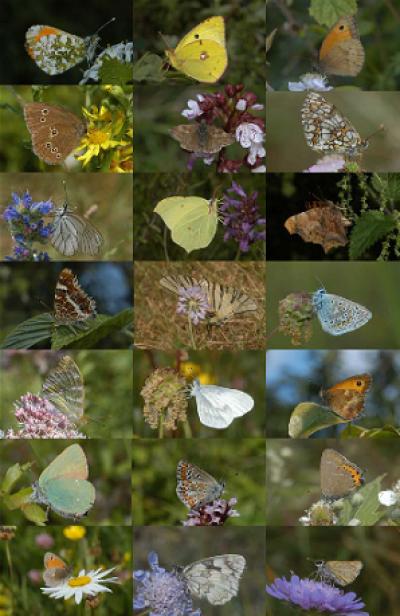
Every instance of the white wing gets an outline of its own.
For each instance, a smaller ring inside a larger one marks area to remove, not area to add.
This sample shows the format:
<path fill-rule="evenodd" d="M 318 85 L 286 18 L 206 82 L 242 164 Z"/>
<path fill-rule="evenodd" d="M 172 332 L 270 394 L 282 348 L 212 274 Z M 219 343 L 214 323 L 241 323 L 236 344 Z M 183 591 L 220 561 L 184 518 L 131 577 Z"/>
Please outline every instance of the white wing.
<path fill-rule="evenodd" d="M 239 582 L 246 565 L 246 560 L 242 555 L 236 554 L 223 554 L 197 561 L 189 565 L 184 568 L 182 574 L 187 584 L 190 593 L 199 598 L 205 598 L 213 605 L 222 605 L 238 594 L 239 586 Z"/>
<path fill-rule="evenodd" d="M 253 397 L 239 390 L 212 385 L 204 386 L 200 385 L 198 381 L 194 381 L 191 390 L 191 395 L 195 397 L 199 418 L 202 424 L 212 428 L 221 429 L 228 427 L 236 417 L 242 416 L 252 410 L 254 403 Z"/>
<path fill-rule="evenodd" d="M 68 209 L 57 210 L 53 225 L 54 229 L 51 238 L 51 243 L 59 252 L 65 256 L 72 256 L 79 252 L 92 256 L 98 253 L 103 241 L 102 235 L 93 225 L 76 214 L 72 214 Z"/>

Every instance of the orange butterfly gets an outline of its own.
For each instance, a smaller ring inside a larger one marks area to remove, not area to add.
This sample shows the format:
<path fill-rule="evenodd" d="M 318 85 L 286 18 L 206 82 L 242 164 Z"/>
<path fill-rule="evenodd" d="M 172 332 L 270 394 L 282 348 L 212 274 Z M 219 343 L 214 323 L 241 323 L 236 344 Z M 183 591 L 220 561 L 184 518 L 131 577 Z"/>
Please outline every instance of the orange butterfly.
<path fill-rule="evenodd" d="M 364 49 L 361 43 L 354 18 L 350 16 L 346 16 L 340 18 L 327 34 L 323 42 L 319 51 L 319 63 L 321 70 L 328 74 L 347 76 L 357 76 L 361 70 L 364 63 L 365 55 Z"/>
<path fill-rule="evenodd" d="M 365 397 L 369 389 L 372 382 L 372 378 L 368 373 L 352 376 L 340 382 L 325 390 L 321 390 L 320 394 L 324 401 L 329 407 L 334 412 L 342 418 L 349 421 L 357 418 L 362 412 L 364 407 Z"/>

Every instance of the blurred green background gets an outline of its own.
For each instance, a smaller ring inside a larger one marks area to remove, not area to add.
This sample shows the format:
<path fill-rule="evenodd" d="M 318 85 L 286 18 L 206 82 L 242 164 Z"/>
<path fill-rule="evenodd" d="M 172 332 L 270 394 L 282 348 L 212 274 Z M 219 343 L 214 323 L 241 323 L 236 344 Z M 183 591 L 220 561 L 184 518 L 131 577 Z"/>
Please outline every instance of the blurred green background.
<path fill-rule="evenodd" d="M 78 254 L 67 259 L 72 261 L 97 260 L 130 260 L 132 256 L 132 178 L 123 174 L 88 174 L 82 175 L 56 174 L 42 174 L 23 173 L 19 174 L 3 174 L 0 186 L 0 205 L 2 214 L 11 200 L 12 191 L 21 196 L 27 189 L 35 202 L 52 200 L 55 208 L 62 208 L 65 201 L 63 181 L 67 181 L 68 206 L 75 209 L 73 213 L 85 218 L 86 213 L 90 212 L 89 222 L 101 232 L 104 242 L 99 254 L 94 256 Z M 7 223 L 0 217 L 0 260 L 12 253 L 13 244 Z M 65 260 L 65 257 L 55 250 L 49 241 L 46 246 L 36 245 L 38 250 L 46 250 L 52 260 Z M 52 222 L 53 218 L 48 217 L 45 222 Z"/>
<path fill-rule="evenodd" d="M 200 423 L 197 413 L 195 399 L 190 397 L 188 419 L 193 437 L 217 438 L 221 437 L 238 438 L 244 435 L 248 437 L 265 437 L 265 403 L 264 392 L 265 356 L 263 351 L 243 351 L 239 353 L 208 351 L 190 351 L 182 353 L 169 354 L 151 350 L 143 351 L 134 349 L 134 427 L 135 435 L 146 438 L 159 436 L 157 430 L 152 430 L 143 418 L 144 399 L 140 394 L 146 380 L 156 368 L 168 367 L 178 369 L 181 362 L 185 362 L 181 367 L 181 372 L 185 365 L 187 371 L 192 370 L 191 377 L 197 378 L 204 384 L 211 384 L 238 389 L 244 391 L 253 397 L 255 402 L 254 408 L 248 413 L 241 417 L 234 420 L 228 428 L 221 430 L 209 428 Z M 178 424 L 177 434 L 172 436 L 184 436 L 182 425 Z"/>
<path fill-rule="evenodd" d="M 224 193 L 233 198 L 238 198 L 236 193 L 227 192 L 233 181 L 240 185 L 249 196 L 254 192 L 258 192 L 257 202 L 259 206 L 260 217 L 265 217 L 265 176 L 260 174 L 245 175 L 239 174 L 233 176 L 217 175 L 204 166 L 189 174 L 168 174 L 164 173 L 144 174 L 134 174 L 133 179 L 134 205 L 134 256 L 136 260 L 177 260 L 181 261 L 206 260 L 233 260 L 237 258 L 244 260 L 265 260 L 265 242 L 259 241 L 253 244 L 248 252 L 238 254 L 238 243 L 232 239 L 224 241 L 224 227 L 220 222 L 215 236 L 210 245 L 205 248 L 193 251 L 189 254 L 181 247 L 172 241 L 170 232 L 158 214 L 153 211 L 158 202 L 164 199 L 175 195 L 203 197 L 208 200 L 214 198 L 221 199 Z"/>
<path fill-rule="evenodd" d="M 336 106 L 340 113 L 349 119 L 362 138 L 367 138 L 384 124 L 384 129 L 370 138 L 368 149 L 363 151 L 360 167 L 365 171 L 400 171 L 400 124 L 398 120 L 398 111 L 400 104 L 400 92 L 362 92 L 347 90 L 336 90 L 331 92 L 322 92 L 323 98 Z M 314 151 L 307 145 L 301 122 L 301 109 L 305 96 L 305 92 L 267 92 L 267 135 L 266 139 L 267 159 L 267 168 L 269 172 L 302 172 L 322 158 L 322 154 Z"/>
<path fill-rule="evenodd" d="M 12 0 L 3 0 L 2 5 L 3 16 L 7 17 L 0 22 L 0 35 L 2 42 L 2 63 L 0 69 L 0 83 L 17 84 L 69 84 L 78 83 L 87 67 L 86 61 L 74 68 L 58 76 L 50 76 L 43 72 L 29 57 L 24 47 L 25 43 L 25 34 L 28 28 L 37 24 L 43 24 L 59 28 L 84 38 L 93 34 L 97 29 L 111 18 L 116 16 L 116 21 L 110 24 L 100 33 L 101 39 L 101 48 L 117 43 L 123 40 L 132 40 L 132 2 L 124 0 L 114 0 L 111 6 L 109 0 L 86 0 L 84 4 L 77 2 L 72 2 L 65 4 L 51 0 L 43 0 L 39 2 L 31 3 Z"/>
<path fill-rule="evenodd" d="M 202 607 L 202 614 L 209 616 L 247 616 L 251 614 L 265 614 L 265 579 L 264 575 L 265 561 L 265 530 L 261 528 L 169 528 L 142 527 L 134 529 L 134 569 L 149 570 L 147 558 L 149 552 L 154 551 L 158 553 L 160 566 L 170 570 L 175 566 L 184 566 L 201 559 L 226 553 L 241 554 L 246 558 L 247 566 L 240 583 L 238 596 L 222 606 L 212 606 L 206 601 L 194 600 L 195 607 Z"/>
<path fill-rule="evenodd" d="M 67 355 L 75 361 L 83 377 L 85 397 L 83 423 L 78 429 L 90 438 L 127 438 L 132 433 L 132 352 L 127 350 L 86 351 L 82 350 L 65 353 L 45 351 L 0 351 L 0 405 L 1 429 L 13 428 L 18 430 L 18 424 L 15 419 L 13 402 L 26 393 L 38 393 L 49 374 L 57 365 L 63 356 Z"/>
<path fill-rule="evenodd" d="M 225 439 L 226 440 L 198 441 L 194 452 L 191 439 L 178 439 L 165 441 L 143 440 L 134 443 L 133 450 L 132 500 L 133 514 L 133 524 L 137 526 L 148 525 L 168 525 L 179 526 L 187 517 L 188 510 L 176 495 L 176 466 L 181 459 L 196 465 L 210 474 L 219 482 L 225 482 L 225 489 L 221 498 L 228 500 L 233 497 L 237 497 L 238 503 L 232 507 L 240 513 L 240 517 L 230 517 L 224 526 L 265 526 L 265 439 L 243 438 L 241 440 Z"/>
<path fill-rule="evenodd" d="M 268 439 L 267 444 L 267 515 L 266 522 L 268 526 L 292 526 L 301 525 L 299 519 L 309 507 L 321 497 L 320 480 L 320 460 L 322 452 L 327 446 L 339 452 L 364 471 L 366 484 L 386 473 L 383 483 L 384 489 L 391 489 L 392 484 L 398 480 L 398 471 L 400 463 L 400 453 L 397 441 L 390 440 L 350 439 L 339 442 L 333 439 L 301 440 Z"/>
<path fill-rule="evenodd" d="M 400 296 L 398 292 L 400 284 L 400 263 L 368 262 L 333 263 L 323 262 L 273 262 L 268 264 L 267 305 L 269 339 L 268 348 L 292 348 L 290 338 L 274 331 L 278 324 L 278 303 L 290 293 L 305 292 L 313 293 L 323 285 L 327 292 L 338 295 L 367 307 L 373 314 L 372 319 L 367 324 L 355 331 L 343 335 L 333 336 L 323 331 L 316 316 L 312 322 L 313 333 L 311 339 L 304 345 L 310 348 L 395 348 L 400 345 L 400 322 L 398 317 L 400 309 Z"/>
<path fill-rule="evenodd" d="M 357 11 L 355 15 L 362 44 L 365 49 L 365 64 L 357 77 L 329 76 L 329 84 L 334 86 L 341 85 L 353 85 L 363 90 L 375 90 L 379 91 L 396 90 L 400 88 L 398 33 L 400 17 L 398 11 L 398 3 L 365 0 L 358 2 L 347 2 L 335 3 L 319 2 L 321 13 L 323 5 L 332 5 L 333 12 L 337 6 L 342 8 L 342 15 L 347 14 L 346 7 L 350 14 L 356 5 Z M 267 34 L 278 28 L 273 44 L 268 53 L 268 83 L 274 90 L 287 90 L 289 81 L 297 81 L 302 73 L 312 72 L 317 64 L 319 47 L 330 28 L 325 25 L 321 25 L 309 14 L 309 10 L 318 3 L 309 0 L 283 1 L 268 4 L 267 15 Z"/>
<path fill-rule="evenodd" d="M 287 438 L 289 418 L 297 404 L 309 401 L 326 406 L 319 394 L 321 388 L 325 389 L 349 377 L 367 372 L 372 376 L 372 383 L 365 399 L 365 407 L 360 417 L 355 421 L 355 425 L 369 429 L 381 427 L 386 424 L 400 426 L 400 402 L 398 393 L 400 385 L 400 353 L 396 351 L 348 350 L 329 351 L 313 350 L 276 350 L 267 352 L 266 359 L 266 395 L 267 399 L 266 428 L 268 437 Z M 341 434 L 348 424 L 344 423 L 319 431 L 314 437 L 340 438 Z"/>
<path fill-rule="evenodd" d="M 74 601 L 55 600 L 45 596 L 39 589 L 44 586 L 42 576 L 44 555 L 48 551 L 54 552 L 73 568 L 73 574 L 77 575 L 81 569 L 92 570 L 101 566 L 105 569 L 116 567 L 109 575 L 119 577 L 119 583 L 107 585 L 113 593 L 99 594 L 100 604 L 95 610 L 99 616 L 128 614 L 131 609 L 132 598 L 131 563 L 131 529 L 122 527 L 102 528 L 83 528 L 84 536 L 79 539 L 70 539 L 64 535 L 66 529 L 50 527 L 43 530 L 31 528 L 17 529 L 14 538 L 8 541 L 0 541 L 0 589 L 4 616 L 17 616 L 28 613 L 33 616 L 45 616 L 77 614 L 78 610 L 83 609 L 84 601 L 81 608 L 77 607 Z"/>
<path fill-rule="evenodd" d="M 131 491 L 130 484 L 131 462 L 131 440 L 109 439 L 106 446 L 101 446 L 93 440 L 79 441 L 87 459 L 89 471 L 89 481 L 94 485 L 96 492 L 96 500 L 88 515 L 81 518 L 80 523 L 86 526 L 97 525 L 105 526 L 112 525 L 131 525 Z M 18 440 L 7 442 L 3 440 L 0 444 L 0 476 L 3 477 L 8 468 L 14 464 L 34 463 L 33 469 L 27 472 L 13 488 L 12 493 L 17 492 L 21 489 L 31 486 L 37 480 L 44 469 L 65 449 L 76 441 L 66 440 L 56 440 L 40 441 L 36 440 L 24 441 Z M 1 503 L 1 519 L 4 524 L 17 524 L 21 527 L 25 527 L 29 523 L 19 510 L 10 511 Z M 48 517 L 50 524 L 70 524 L 74 522 L 70 519 L 64 518 L 50 511 Z M 45 510 L 45 505 L 40 505 Z"/>

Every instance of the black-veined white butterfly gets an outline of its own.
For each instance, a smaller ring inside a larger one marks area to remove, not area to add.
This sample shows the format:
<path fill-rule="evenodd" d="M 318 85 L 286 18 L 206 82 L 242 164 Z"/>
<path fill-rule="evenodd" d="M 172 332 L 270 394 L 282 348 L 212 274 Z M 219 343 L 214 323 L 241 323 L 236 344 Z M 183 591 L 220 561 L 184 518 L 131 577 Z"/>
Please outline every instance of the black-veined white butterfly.
<path fill-rule="evenodd" d="M 75 423 L 81 419 L 84 409 L 84 387 L 82 375 L 77 365 L 72 358 L 68 356 L 64 356 L 53 370 L 49 374 L 43 384 L 41 392 L 44 397 L 50 401 L 57 411 L 62 413 Z"/>
<path fill-rule="evenodd" d="M 72 256 L 78 253 L 92 256 L 98 254 L 99 250 L 103 243 L 103 238 L 101 234 L 89 221 L 74 213 L 65 201 L 63 207 L 55 210 L 55 216 L 53 224 L 53 231 L 51 237 L 51 242 L 55 249 L 65 256 Z"/>
<path fill-rule="evenodd" d="M 181 289 L 195 286 L 199 286 L 204 292 L 207 297 L 209 308 L 208 323 L 215 324 L 230 320 L 236 315 L 257 310 L 257 303 L 249 296 L 240 290 L 204 279 L 198 280 L 190 276 L 178 275 L 169 275 L 160 279 L 160 285 L 176 295 L 180 295 Z"/>

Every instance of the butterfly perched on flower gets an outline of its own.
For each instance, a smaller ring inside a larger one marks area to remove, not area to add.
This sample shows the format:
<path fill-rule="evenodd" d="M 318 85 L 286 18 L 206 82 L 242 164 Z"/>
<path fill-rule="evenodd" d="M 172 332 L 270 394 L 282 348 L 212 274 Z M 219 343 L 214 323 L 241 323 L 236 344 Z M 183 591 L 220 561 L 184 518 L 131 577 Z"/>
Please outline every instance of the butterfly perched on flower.
<path fill-rule="evenodd" d="M 190 124 L 186 124 L 173 127 L 170 131 L 171 136 L 180 143 L 181 147 L 187 151 L 205 155 L 215 154 L 225 147 L 229 146 L 235 142 L 235 135 L 227 132 L 220 128 L 212 125 L 208 125 L 205 121 L 201 121 Z"/>
<path fill-rule="evenodd" d="M 196 561 L 182 568 L 177 568 L 179 576 L 185 581 L 189 594 L 200 599 L 206 599 L 211 605 L 222 605 L 226 603 L 238 594 L 240 581 L 246 566 L 246 560 L 241 554 L 222 554 Z"/>
<path fill-rule="evenodd" d="M 356 419 L 362 412 L 364 408 L 366 394 L 367 394 L 373 379 L 369 374 L 365 373 L 363 374 L 355 375 L 347 378 L 326 389 L 321 389 L 320 395 L 329 408 L 343 419 L 348 420 Z"/>
<path fill-rule="evenodd" d="M 312 302 L 314 310 L 320 322 L 322 329 L 328 333 L 336 336 L 351 332 L 358 329 L 367 323 L 372 317 L 372 313 L 365 307 L 357 303 L 337 295 L 328 293 L 324 288 L 319 288 L 312 296 Z"/>
<path fill-rule="evenodd" d="M 318 152 L 325 153 L 341 154 L 347 159 L 353 159 L 359 157 L 363 150 L 368 147 L 368 140 L 362 138 L 350 122 L 337 108 L 318 93 L 314 92 L 309 92 L 306 96 L 301 111 L 301 116 L 304 133 L 306 141 L 309 147 Z"/>
<path fill-rule="evenodd" d="M 55 587 L 67 579 L 72 576 L 72 568 L 68 566 L 59 556 L 53 553 L 47 552 L 44 557 L 44 566 L 43 579 L 47 587 Z"/>
<path fill-rule="evenodd" d="M 185 506 L 189 509 L 193 509 L 197 510 L 207 504 L 212 502 L 220 497 L 224 489 L 224 483 L 220 483 L 211 475 L 196 465 L 181 459 L 177 465 L 176 474 L 177 481 L 176 492 L 178 497 Z"/>
<path fill-rule="evenodd" d="M 55 249 L 65 256 L 72 256 L 78 253 L 92 256 L 98 254 L 103 242 L 103 238 L 101 234 L 89 221 L 74 213 L 67 203 L 64 203 L 63 207 L 55 210 L 55 215 L 53 225 L 53 229 L 50 240 Z"/>
<path fill-rule="evenodd" d="M 80 286 L 76 277 L 70 269 L 64 268 L 60 274 L 56 285 L 54 303 L 54 311 L 55 321 L 57 325 L 77 325 L 84 324 L 87 320 L 96 316 L 96 308 L 95 301 L 90 297 L 86 293 Z"/>
<path fill-rule="evenodd" d="M 75 423 L 81 419 L 84 411 L 84 385 L 82 375 L 77 365 L 72 358 L 68 356 L 64 356 L 46 378 L 42 386 L 41 394 L 54 406 L 56 410 L 64 414 Z"/>

